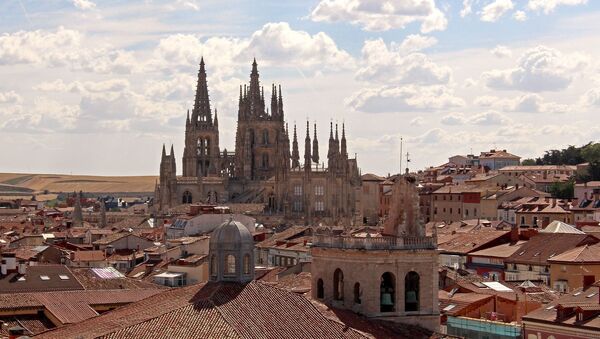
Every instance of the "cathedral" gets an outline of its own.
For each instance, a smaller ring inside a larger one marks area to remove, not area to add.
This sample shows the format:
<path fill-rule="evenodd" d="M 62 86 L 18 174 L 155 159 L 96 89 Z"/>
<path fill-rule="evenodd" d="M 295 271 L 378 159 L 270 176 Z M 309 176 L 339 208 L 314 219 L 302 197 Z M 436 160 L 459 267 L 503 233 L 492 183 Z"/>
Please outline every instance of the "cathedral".
<path fill-rule="evenodd" d="M 356 200 L 360 189 L 360 177 L 356 158 L 349 158 L 348 154 L 345 127 L 330 124 L 326 164 L 320 159 L 316 123 L 311 134 L 310 125 L 307 121 L 304 145 L 304 160 L 301 164 L 297 126 L 293 126 L 291 142 L 289 129 L 285 120 L 282 89 L 272 84 L 270 108 L 265 104 L 265 94 L 260 82 L 256 59 L 252 65 L 249 85 L 240 85 L 235 146 L 234 152 L 219 148 L 219 127 L 217 111 L 211 109 L 205 64 L 201 59 L 193 110 L 187 114 L 181 176 L 176 175 L 176 161 L 173 145 L 168 155 L 163 144 L 160 166 L 160 179 L 156 186 L 155 195 L 159 210 L 164 212 L 176 205 L 194 203 L 225 204 L 230 203 L 263 203 L 265 215 L 279 216 L 284 220 L 306 224 L 322 222 L 334 224 L 351 223 L 357 212 Z"/>

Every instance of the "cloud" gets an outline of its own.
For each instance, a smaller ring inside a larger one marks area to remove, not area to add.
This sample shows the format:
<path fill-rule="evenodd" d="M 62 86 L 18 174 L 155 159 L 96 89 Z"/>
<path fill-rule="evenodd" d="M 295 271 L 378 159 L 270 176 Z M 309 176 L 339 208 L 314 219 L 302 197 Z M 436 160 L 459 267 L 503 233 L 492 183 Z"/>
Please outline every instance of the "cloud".
<path fill-rule="evenodd" d="M 412 126 L 421 126 L 425 124 L 425 119 L 421 117 L 416 117 L 412 119 L 409 124 Z"/>
<path fill-rule="evenodd" d="M 463 17 L 463 18 L 472 13 L 472 8 L 473 0 L 463 0 L 463 7 L 460 12 L 460 16 Z"/>
<path fill-rule="evenodd" d="M 403 29 L 409 24 L 415 22 L 421 22 L 421 32 L 426 33 L 438 30 L 445 30 L 447 25 L 447 20 L 443 12 L 437 8 L 433 0 L 415 0 L 395 1 L 395 2 L 384 0 L 321 0 L 309 16 L 313 21 L 320 22 L 349 22 L 355 25 L 360 25 L 364 30 L 371 31 L 386 31 L 392 29 Z"/>
<path fill-rule="evenodd" d="M 553 102 L 546 102 L 542 96 L 536 93 L 526 93 L 513 99 L 497 98 L 499 97 L 485 95 L 478 97 L 474 100 L 474 104 L 481 107 L 500 109 L 507 112 L 543 113 L 562 113 L 567 112 L 569 108 L 568 105 L 560 104 Z"/>
<path fill-rule="evenodd" d="M 32 31 L 20 31 L 0 36 L 0 65 L 34 64 L 52 68 L 67 67 L 73 70 L 80 70 L 99 73 L 131 73 L 138 62 L 131 52 L 111 48 L 110 46 L 98 46 L 92 49 L 84 44 L 84 35 L 77 31 L 60 27 L 55 31 L 36 30 Z"/>
<path fill-rule="evenodd" d="M 90 10 L 95 8 L 96 6 L 97 5 L 93 2 L 88 0 L 72 0 L 73 5 L 77 8 L 83 10 Z"/>
<path fill-rule="evenodd" d="M 483 79 L 489 88 L 503 90 L 521 90 L 533 92 L 552 91 L 556 91 L 564 89 L 568 87 L 576 75 L 586 68 L 589 63 L 589 57 L 578 53 L 574 53 L 566 55 L 555 49 L 543 46 L 539 46 L 528 50 L 520 57 L 517 67 L 511 69 L 487 71 L 482 74 Z"/>
<path fill-rule="evenodd" d="M 0 104 L 17 104 L 22 102 L 22 98 L 19 94 L 14 91 L 10 90 L 12 91 L 4 92 L 0 92 Z"/>
<path fill-rule="evenodd" d="M 480 17 L 481 21 L 490 22 L 495 22 L 500 19 L 503 15 L 514 8 L 514 3 L 510 0 L 495 0 L 495 1 L 483 7 L 482 11 L 480 13 Z"/>
<path fill-rule="evenodd" d="M 494 56 L 501 58 L 511 57 L 512 56 L 512 52 L 511 51 L 508 47 L 501 45 L 497 45 L 495 48 L 490 51 Z"/>
<path fill-rule="evenodd" d="M 600 107 L 600 88 L 592 88 L 585 92 L 582 96 L 580 100 L 580 101 L 583 106 L 592 107 Z"/>
<path fill-rule="evenodd" d="M 465 124 L 467 120 L 463 114 L 459 113 L 451 113 L 446 115 L 441 118 L 440 122 L 445 125 L 461 125 Z"/>
<path fill-rule="evenodd" d="M 515 21 L 523 22 L 527 20 L 527 14 L 523 11 L 518 10 L 520 11 L 515 11 L 513 15 L 513 19 L 517 20 Z"/>
<path fill-rule="evenodd" d="M 368 88 L 359 90 L 346 100 L 346 104 L 355 110 L 370 113 L 430 111 L 459 107 L 465 106 L 464 100 L 454 95 L 451 90 L 443 86 L 423 86 L 409 85 L 401 87 L 385 86 L 374 88 Z"/>
<path fill-rule="evenodd" d="M 260 64 L 306 68 L 316 68 L 328 70 L 337 70 L 352 67 L 354 62 L 351 56 L 345 51 L 340 49 L 328 35 L 322 32 L 311 35 L 307 32 L 294 30 L 285 22 L 279 23 L 267 23 L 259 30 L 253 33 L 250 38 L 243 39 L 226 37 L 212 37 L 202 42 L 197 36 L 189 34 L 177 34 L 161 39 L 153 53 L 154 59 L 148 63 L 148 68 L 159 68 L 167 72 L 178 70 L 190 71 L 190 66 L 195 68 L 202 55 L 211 69 L 222 77 L 232 75 L 241 62 L 248 63 L 255 57 Z"/>
<path fill-rule="evenodd" d="M 468 119 L 469 124 L 488 126 L 506 124 L 511 122 L 511 119 L 505 115 L 501 113 L 493 111 L 489 111 L 487 112 L 479 113 Z"/>
<path fill-rule="evenodd" d="M 361 67 L 356 74 L 357 79 L 381 83 L 408 84 L 430 85 L 435 84 L 444 84 L 449 82 L 451 75 L 451 69 L 446 66 L 440 66 L 429 59 L 425 54 L 419 53 L 412 53 L 405 55 L 403 51 L 399 49 L 394 45 L 388 48 L 382 39 L 366 41 L 362 49 L 362 58 Z"/>
<path fill-rule="evenodd" d="M 548 14 L 554 11 L 557 7 L 562 5 L 571 6 L 586 4 L 588 0 L 529 0 L 527 6 L 529 10 L 536 11 L 541 11 L 545 14 Z"/>
<path fill-rule="evenodd" d="M 434 45 L 438 42 L 436 38 L 429 36 L 425 36 L 417 34 L 411 34 L 406 37 L 399 46 L 399 50 L 405 52 L 414 52 L 422 50 L 430 47 Z"/>

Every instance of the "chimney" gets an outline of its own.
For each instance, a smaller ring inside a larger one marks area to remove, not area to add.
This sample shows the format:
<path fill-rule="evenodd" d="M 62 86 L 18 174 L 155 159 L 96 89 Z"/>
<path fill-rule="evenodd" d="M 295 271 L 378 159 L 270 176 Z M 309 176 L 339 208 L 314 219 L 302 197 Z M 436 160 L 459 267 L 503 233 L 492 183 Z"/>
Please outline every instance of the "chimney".
<path fill-rule="evenodd" d="M 514 224 L 511 228 L 510 233 L 510 243 L 513 244 L 517 243 L 519 239 L 519 228 L 515 225 Z"/>
<path fill-rule="evenodd" d="M 8 332 L 9 334 L 8 338 L 11 339 L 16 339 L 23 336 L 25 329 L 19 326 L 15 326 L 10 328 L 9 328 Z"/>
<path fill-rule="evenodd" d="M 28 262 L 20 260 L 18 266 L 18 273 L 21 275 L 25 275 L 26 273 L 27 267 L 27 263 Z"/>

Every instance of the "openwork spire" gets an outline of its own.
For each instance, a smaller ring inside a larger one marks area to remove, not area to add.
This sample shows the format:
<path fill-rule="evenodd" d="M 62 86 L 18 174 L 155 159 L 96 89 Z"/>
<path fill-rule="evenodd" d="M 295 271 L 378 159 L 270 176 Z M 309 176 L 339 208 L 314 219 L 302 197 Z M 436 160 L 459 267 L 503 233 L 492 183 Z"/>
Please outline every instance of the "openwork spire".
<path fill-rule="evenodd" d="M 319 148 L 317 136 L 317 126 L 315 122 L 314 127 L 313 145 L 312 152 L 312 160 L 313 162 L 318 164 L 319 162 Z"/>
<path fill-rule="evenodd" d="M 204 61 L 203 58 L 201 58 L 196 91 L 194 107 L 192 115 L 192 122 L 196 125 L 198 121 L 204 123 L 212 124 L 212 119 L 210 106 L 210 102 L 208 93 L 207 78 Z"/>
<path fill-rule="evenodd" d="M 311 168 L 311 163 L 312 159 L 311 154 L 311 143 L 309 125 L 309 121 L 307 121 L 306 126 L 305 148 L 304 162 L 304 166 L 306 170 Z"/>
<path fill-rule="evenodd" d="M 292 145 L 292 168 L 298 168 L 300 167 L 299 160 L 299 151 L 297 135 L 297 131 L 296 124 L 294 124 L 293 140 Z"/>
<path fill-rule="evenodd" d="M 345 133 L 345 125 L 343 122 L 342 126 L 342 130 L 341 147 L 341 155 L 346 158 L 348 157 L 347 148 L 347 143 Z"/>

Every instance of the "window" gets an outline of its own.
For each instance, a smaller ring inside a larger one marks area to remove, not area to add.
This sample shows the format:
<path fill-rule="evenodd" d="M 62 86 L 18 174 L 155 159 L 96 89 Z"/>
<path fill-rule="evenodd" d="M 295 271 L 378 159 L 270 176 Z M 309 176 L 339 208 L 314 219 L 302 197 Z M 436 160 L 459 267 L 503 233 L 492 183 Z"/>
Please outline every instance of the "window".
<path fill-rule="evenodd" d="M 211 275 L 213 276 L 217 276 L 217 260 L 216 255 L 212 255 L 211 259 L 210 266 Z"/>
<path fill-rule="evenodd" d="M 523 225 L 525 224 L 525 217 L 523 216 L 521 216 L 521 220 L 520 224 Z"/>
<path fill-rule="evenodd" d="M 460 215 L 461 214 L 461 210 L 459 207 L 458 210 L 457 214 Z"/>
<path fill-rule="evenodd" d="M 315 211 L 321 212 L 324 211 L 324 202 L 322 201 L 316 201 L 315 204 Z"/>
<path fill-rule="evenodd" d="M 294 195 L 298 196 L 302 195 L 302 187 L 301 185 L 297 185 L 295 186 L 294 187 Z"/>
<path fill-rule="evenodd" d="M 262 167 L 266 169 L 267 168 L 269 167 L 269 158 L 268 153 L 267 155 L 266 153 L 262 155 Z"/>
<path fill-rule="evenodd" d="M 562 272 L 566 272 L 567 270 L 567 269 L 566 265 L 561 265 L 561 270 Z"/>
<path fill-rule="evenodd" d="M 477 216 L 477 210 L 475 207 L 473 210 L 473 215 L 476 216 Z"/>
<path fill-rule="evenodd" d="M 250 256 L 251 255 L 248 254 L 244 255 L 243 268 L 244 266 L 244 274 L 250 274 L 251 267 L 249 266 L 251 265 L 250 260 Z"/>
<path fill-rule="evenodd" d="M 264 129 L 266 130 L 263 130 L 263 142 L 265 145 L 269 144 L 269 135 L 268 130 Z"/>
<path fill-rule="evenodd" d="M 468 209 L 465 209 L 465 216 L 469 216 L 469 212 Z"/>
<path fill-rule="evenodd" d="M 419 290 L 420 278 L 417 272 L 411 271 L 406 275 L 405 280 L 405 311 L 410 312 L 415 311 L 419 311 Z"/>
<path fill-rule="evenodd" d="M 451 207 L 449 210 L 450 215 L 451 213 L 452 215 L 453 210 Z"/>
<path fill-rule="evenodd" d="M 317 284 L 317 298 L 322 299 L 324 298 L 324 290 L 323 281 L 322 279 L 318 279 Z"/>
<path fill-rule="evenodd" d="M 344 298 L 344 291 L 343 272 L 339 268 L 335 270 L 334 275 L 333 283 L 334 283 L 333 289 L 334 291 L 334 299 L 337 300 L 343 300 Z"/>
<path fill-rule="evenodd" d="M 354 285 L 354 302 L 357 304 L 361 304 L 361 296 L 362 292 L 360 289 L 360 283 L 356 282 Z"/>
<path fill-rule="evenodd" d="M 60 280 L 70 280 L 69 276 L 65 275 L 59 275 Z"/>
<path fill-rule="evenodd" d="M 300 200 L 295 200 L 293 204 L 294 210 L 296 212 L 301 212 L 302 210 L 302 201 Z"/>
<path fill-rule="evenodd" d="M 394 275 L 390 272 L 386 272 L 381 276 L 380 291 L 380 312 L 395 312 L 395 290 L 396 280 Z"/>
<path fill-rule="evenodd" d="M 225 273 L 228 274 L 235 274 L 236 272 L 236 259 L 234 255 L 229 254 L 229 255 L 226 256 L 226 269 Z"/>
<path fill-rule="evenodd" d="M 324 195 L 324 187 L 322 186 L 315 186 L 315 195 L 320 196 Z"/>
<path fill-rule="evenodd" d="M 182 199 L 182 203 L 184 204 L 188 204 L 192 203 L 192 196 L 191 192 L 187 191 L 186 190 L 183 194 Z"/>
<path fill-rule="evenodd" d="M 41 280 L 46 281 L 50 280 L 50 277 L 46 275 L 41 275 L 40 278 Z"/>

